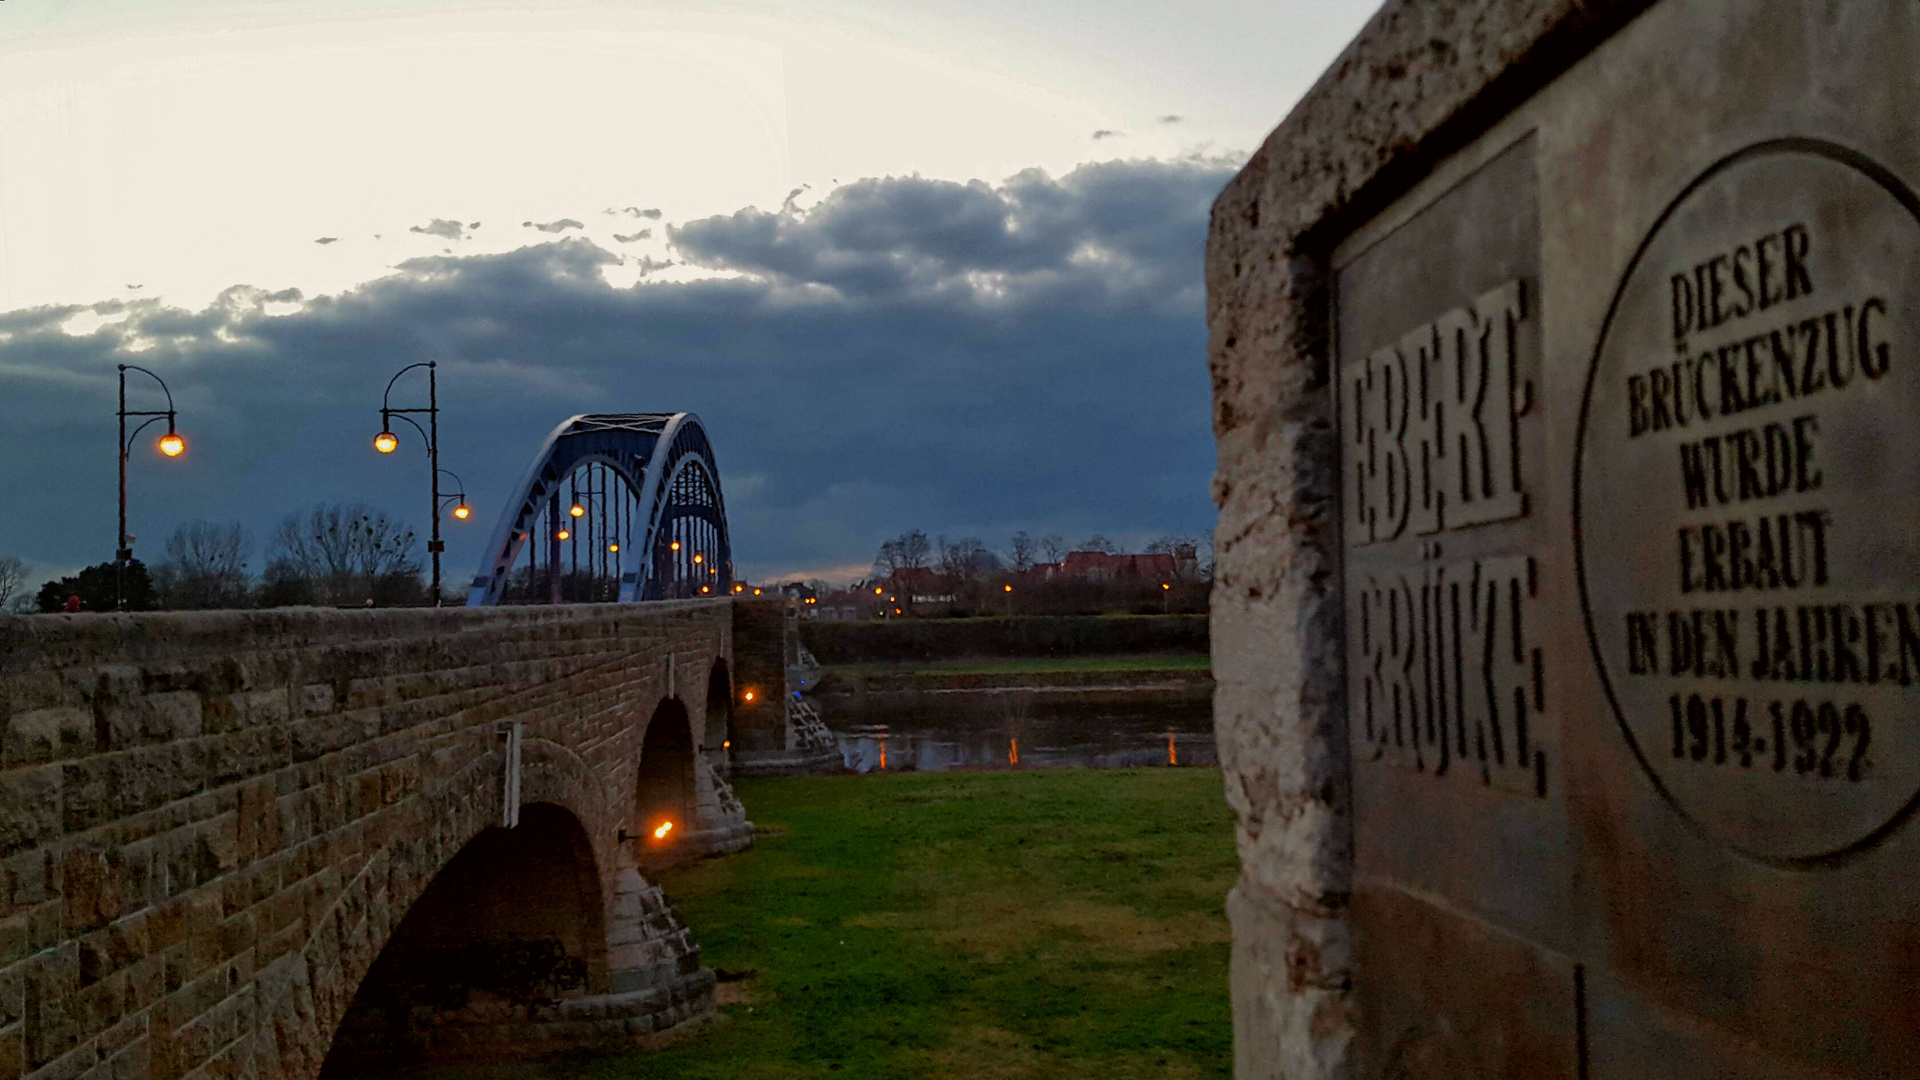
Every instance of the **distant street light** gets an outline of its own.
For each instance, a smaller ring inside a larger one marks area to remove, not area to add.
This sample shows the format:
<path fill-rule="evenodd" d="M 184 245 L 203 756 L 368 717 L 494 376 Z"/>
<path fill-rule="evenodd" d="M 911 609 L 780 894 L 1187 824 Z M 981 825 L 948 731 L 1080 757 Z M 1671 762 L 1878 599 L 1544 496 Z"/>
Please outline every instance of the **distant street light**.
<path fill-rule="evenodd" d="M 132 442 L 145 428 L 163 417 L 167 420 L 167 431 L 156 444 L 161 453 L 169 458 L 177 458 L 185 451 L 185 441 L 176 431 L 176 412 L 169 388 L 159 376 L 147 369 L 134 365 L 120 364 L 118 368 L 119 375 L 118 502 L 118 527 L 116 549 L 116 587 L 115 610 L 125 610 L 124 577 L 126 565 L 132 560 L 132 538 L 127 531 L 127 468 Z M 146 374 L 157 382 L 167 396 L 167 410 L 129 411 L 126 407 L 126 373 L 130 369 Z M 129 436 L 127 429 L 128 417 L 147 417 Z"/>
<path fill-rule="evenodd" d="M 376 450 L 383 454 L 392 454 L 398 448 L 398 439 L 392 431 L 392 420 L 397 417 L 411 425 L 421 434 L 427 445 L 430 471 L 431 535 L 428 546 L 432 567 L 431 587 L 434 607 L 441 607 L 442 559 L 444 544 L 440 535 L 440 519 L 444 504 L 439 485 L 442 470 L 438 465 L 437 424 L 437 366 L 435 361 L 413 363 L 401 369 L 391 378 L 383 396 L 381 432 L 373 439 Z M 429 383 L 429 405 L 424 408 L 395 408 L 390 405 L 391 389 L 399 378 L 410 370 L 422 367 L 427 368 Z M 453 514 L 463 521 L 471 514 L 462 490 Z M 407 414 L 427 413 L 430 423 L 424 429 Z"/>
<path fill-rule="evenodd" d="M 465 521 L 471 516 L 472 508 L 467 504 L 463 480 L 450 470 L 440 469 L 438 472 L 452 478 L 456 485 L 457 491 L 455 495 L 443 497 L 441 501 L 442 507 L 448 502 L 452 503 L 451 513 L 458 520 Z"/>

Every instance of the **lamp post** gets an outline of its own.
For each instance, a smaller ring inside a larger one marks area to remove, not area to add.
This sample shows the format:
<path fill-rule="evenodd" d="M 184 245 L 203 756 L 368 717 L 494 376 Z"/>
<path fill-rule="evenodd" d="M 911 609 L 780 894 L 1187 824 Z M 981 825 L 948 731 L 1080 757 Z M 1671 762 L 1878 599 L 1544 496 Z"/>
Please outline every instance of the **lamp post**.
<path fill-rule="evenodd" d="M 443 470 L 438 466 L 437 426 L 437 362 L 428 361 L 411 364 L 399 370 L 390 380 L 383 397 L 381 430 L 374 440 L 375 449 L 383 454 L 394 453 L 399 441 L 391 429 L 391 421 L 396 416 L 415 427 L 425 440 L 428 450 L 430 477 L 431 532 L 428 548 L 431 559 L 431 585 L 434 607 L 441 607 L 442 555 L 445 547 L 440 535 L 440 516 L 444 504 L 438 481 Z M 399 378 L 409 371 L 422 367 L 427 369 L 429 384 L 429 405 L 424 408 L 395 408 L 390 405 L 391 389 Z M 455 514 L 464 521 L 466 515 L 460 513 L 466 506 L 462 483 Z M 424 429 L 409 415 L 423 413 L 429 417 L 428 426 Z"/>
<path fill-rule="evenodd" d="M 176 412 L 169 388 L 158 375 L 145 368 L 134 365 L 119 364 L 118 369 L 119 376 L 118 421 L 118 527 L 116 549 L 116 585 L 115 610 L 125 610 L 124 586 L 125 569 L 132 556 L 132 540 L 127 531 L 127 469 L 132 440 L 147 427 L 163 417 L 167 420 L 167 432 L 156 444 L 161 453 L 170 458 L 179 456 L 185 450 L 185 440 L 176 432 Z M 126 374 L 128 370 L 139 371 L 154 379 L 160 386 L 167 398 L 167 410 L 129 411 L 126 407 Z M 128 417 L 146 417 L 129 436 L 127 429 Z"/>

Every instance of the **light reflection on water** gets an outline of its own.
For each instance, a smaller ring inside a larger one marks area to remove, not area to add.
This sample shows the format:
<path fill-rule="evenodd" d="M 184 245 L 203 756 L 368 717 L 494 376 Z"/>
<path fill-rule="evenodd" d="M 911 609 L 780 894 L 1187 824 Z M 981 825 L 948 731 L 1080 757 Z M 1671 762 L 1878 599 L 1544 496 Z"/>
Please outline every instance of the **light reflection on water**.
<path fill-rule="evenodd" d="M 1159 766 L 1217 766 L 1218 758 L 1210 725 L 1184 720 L 1170 727 L 1167 716 L 1052 719 L 1027 718 L 990 724 L 942 723 L 912 720 L 901 723 L 835 725 L 835 738 L 847 768 L 855 772 L 971 769 L 1128 768 Z"/>

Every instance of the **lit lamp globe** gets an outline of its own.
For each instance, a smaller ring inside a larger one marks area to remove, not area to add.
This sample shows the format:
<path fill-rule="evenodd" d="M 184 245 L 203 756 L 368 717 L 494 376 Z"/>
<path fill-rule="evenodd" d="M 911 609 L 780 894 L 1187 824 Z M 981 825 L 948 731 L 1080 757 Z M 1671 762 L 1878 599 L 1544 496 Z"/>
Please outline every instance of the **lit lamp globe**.
<path fill-rule="evenodd" d="M 176 433 L 170 432 L 158 440 L 158 449 L 165 455 L 169 457 L 176 457 L 182 454 L 185 448 L 184 439 Z"/>
<path fill-rule="evenodd" d="M 377 451 L 384 454 L 394 452 L 398 444 L 397 437 L 390 431 L 383 430 L 374 440 L 374 445 Z"/>
<path fill-rule="evenodd" d="M 472 512 L 470 507 L 463 503 L 455 506 L 452 512 L 455 518 L 463 521 L 469 518 Z"/>

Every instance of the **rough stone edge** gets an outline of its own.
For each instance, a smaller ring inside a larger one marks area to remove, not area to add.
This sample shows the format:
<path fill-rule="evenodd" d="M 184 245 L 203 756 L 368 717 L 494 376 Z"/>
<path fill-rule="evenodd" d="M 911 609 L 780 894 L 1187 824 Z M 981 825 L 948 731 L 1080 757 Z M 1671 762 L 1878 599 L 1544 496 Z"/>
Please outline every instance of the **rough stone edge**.
<path fill-rule="evenodd" d="M 1241 1080 L 1346 1078 L 1354 1029 L 1347 908 L 1351 885 L 1350 763 L 1346 741 L 1340 576 L 1338 451 L 1330 389 L 1330 256 L 1338 240 L 1649 6 L 1652 0 L 1389 0 L 1220 194 L 1213 207 L 1206 260 L 1210 368 L 1218 459 L 1212 494 L 1219 510 L 1211 617 L 1216 729 L 1227 797 L 1236 813 L 1243 873 L 1227 904 L 1234 934 L 1232 973 L 1236 1076 Z"/>
<path fill-rule="evenodd" d="M 169 612 L 0 615 L 0 675 L 84 663 L 100 663 L 121 659 L 154 662 L 229 645 L 237 648 L 259 638 L 271 638 L 285 647 L 363 646 L 400 638 L 420 639 L 523 628 L 559 627 L 614 623 L 633 618 L 651 620 L 731 611 L 731 600 L 723 598 L 635 603 L 379 609 L 296 607 L 256 610 L 222 610 Z"/>

